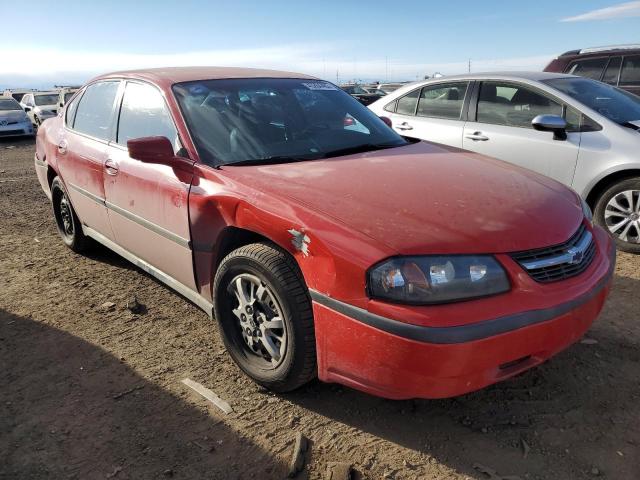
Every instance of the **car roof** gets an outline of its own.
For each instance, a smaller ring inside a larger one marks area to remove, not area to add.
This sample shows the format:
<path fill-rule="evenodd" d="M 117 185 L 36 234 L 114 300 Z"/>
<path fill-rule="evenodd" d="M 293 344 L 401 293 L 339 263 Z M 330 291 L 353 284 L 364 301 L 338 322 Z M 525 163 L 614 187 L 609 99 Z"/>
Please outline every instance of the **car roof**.
<path fill-rule="evenodd" d="M 481 79 L 490 79 L 494 78 L 505 79 L 522 79 L 536 81 L 541 81 L 555 78 L 568 77 L 576 77 L 573 75 L 551 72 L 530 71 L 498 71 L 494 72 L 486 72 L 462 74 L 458 75 L 445 76 L 427 80 L 428 81 L 445 81 L 451 79 Z"/>
<path fill-rule="evenodd" d="M 220 79 L 261 78 L 280 78 L 317 79 L 314 77 L 297 73 L 276 70 L 234 67 L 230 67 L 208 66 L 209 67 L 170 67 L 120 71 L 107 74 L 96 77 L 93 81 L 100 79 L 117 78 L 136 78 L 146 80 L 158 84 L 171 85 L 177 83 L 192 81 Z"/>
<path fill-rule="evenodd" d="M 635 51 L 640 51 L 640 44 L 624 44 L 622 45 L 612 45 L 608 46 L 592 47 L 581 49 L 567 51 L 560 55 L 560 57 L 575 56 L 594 56 L 606 54 L 630 53 L 628 52 L 635 53 Z"/>

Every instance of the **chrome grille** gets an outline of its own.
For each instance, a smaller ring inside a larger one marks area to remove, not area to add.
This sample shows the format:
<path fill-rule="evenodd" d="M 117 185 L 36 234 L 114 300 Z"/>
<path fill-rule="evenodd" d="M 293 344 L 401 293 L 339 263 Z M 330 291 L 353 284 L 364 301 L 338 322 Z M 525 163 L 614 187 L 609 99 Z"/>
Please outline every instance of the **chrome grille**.
<path fill-rule="evenodd" d="M 583 224 L 573 236 L 565 243 L 554 246 L 511 254 L 512 258 L 521 265 L 534 280 L 543 283 L 558 281 L 578 275 L 588 268 L 595 256 L 596 246 L 591 233 Z"/>

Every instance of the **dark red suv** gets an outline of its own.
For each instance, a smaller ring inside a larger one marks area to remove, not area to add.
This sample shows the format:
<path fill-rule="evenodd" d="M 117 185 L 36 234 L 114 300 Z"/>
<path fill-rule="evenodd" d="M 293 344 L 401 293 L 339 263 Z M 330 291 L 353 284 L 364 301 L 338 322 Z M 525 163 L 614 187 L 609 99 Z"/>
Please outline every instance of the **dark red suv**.
<path fill-rule="evenodd" d="M 640 95 L 640 44 L 635 45 L 624 45 L 605 47 L 600 47 L 569 51 L 552 60 L 543 71 L 573 74 L 601 81 L 621 88 L 636 95 Z"/>

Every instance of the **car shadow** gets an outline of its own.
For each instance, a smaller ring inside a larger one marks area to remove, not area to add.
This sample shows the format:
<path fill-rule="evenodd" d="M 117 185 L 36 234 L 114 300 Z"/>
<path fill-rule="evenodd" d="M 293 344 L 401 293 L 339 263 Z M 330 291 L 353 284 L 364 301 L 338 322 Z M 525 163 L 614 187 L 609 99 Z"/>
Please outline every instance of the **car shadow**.
<path fill-rule="evenodd" d="M 184 399 L 148 381 L 122 361 L 101 348 L 75 336 L 37 321 L 0 309 L 0 436 L 0 478 L 25 479 L 65 478 L 74 479 L 101 478 L 132 479 L 145 478 L 285 478 L 286 470 L 279 460 L 246 438 L 242 438 L 221 421 L 218 411 L 185 388 Z"/>
<path fill-rule="evenodd" d="M 431 458 L 473 478 L 489 478 L 477 470 L 483 465 L 506 476 L 515 474 L 521 478 L 562 479 L 580 478 L 607 473 L 618 479 L 637 479 L 640 469 L 637 460 L 640 433 L 637 371 L 640 364 L 640 327 L 625 333 L 618 328 L 618 322 L 638 318 L 633 301 L 626 301 L 625 296 L 633 296 L 640 288 L 639 280 L 616 276 L 613 292 L 603 312 L 586 336 L 589 340 L 575 344 L 546 363 L 516 377 L 473 393 L 450 399 L 393 401 L 373 397 L 345 387 L 317 382 L 287 396 L 287 400 L 319 414 L 422 454 L 425 465 Z M 359 461 L 365 463 L 376 459 L 365 454 Z"/>

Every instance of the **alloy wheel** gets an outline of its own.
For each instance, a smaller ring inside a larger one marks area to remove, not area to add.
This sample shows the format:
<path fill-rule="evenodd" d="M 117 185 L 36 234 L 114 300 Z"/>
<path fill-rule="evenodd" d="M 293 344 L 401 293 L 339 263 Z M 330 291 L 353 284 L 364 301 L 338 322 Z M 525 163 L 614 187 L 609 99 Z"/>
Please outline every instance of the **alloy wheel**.
<path fill-rule="evenodd" d="M 618 193 L 611 198 L 605 207 L 604 216 L 605 223 L 611 234 L 625 242 L 640 244 L 640 190 L 627 190 Z"/>
<path fill-rule="evenodd" d="M 232 312 L 235 317 L 243 339 L 245 353 L 259 358 L 265 368 L 274 369 L 278 367 L 284 358 L 287 346 L 287 331 L 281 309 L 276 300 L 275 296 L 267 284 L 254 275 L 244 273 L 233 277 L 226 290 L 236 298 Z"/>

